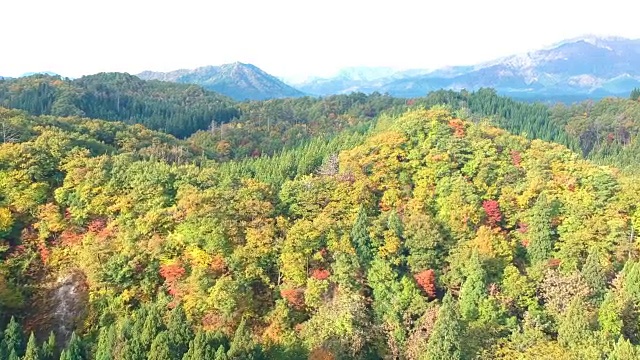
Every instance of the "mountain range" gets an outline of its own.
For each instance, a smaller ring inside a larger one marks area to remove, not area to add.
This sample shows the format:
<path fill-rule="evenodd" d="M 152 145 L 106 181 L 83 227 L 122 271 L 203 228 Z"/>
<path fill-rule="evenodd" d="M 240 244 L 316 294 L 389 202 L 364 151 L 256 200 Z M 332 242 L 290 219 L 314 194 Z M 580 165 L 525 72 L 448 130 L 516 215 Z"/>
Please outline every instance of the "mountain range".
<path fill-rule="evenodd" d="M 436 89 L 473 90 L 484 87 L 493 87 L 501 94 L 522 98 L 551 98 L 559 96 L 600 97 L 611 95 L 627 95 L 631 89 L 640 86 L 640 41 L 617 37 L 586 36 L 564 41 L 544 49 L 498 59 L 476 65 L 449 67 L 433 71 L 415 70 L 390 72 L 381 76 L 362 76 L 362 74 L 383 74 L 379 68 L 348 68 L 329 78 L 317 78 L 292 85 L 304 92 L 316 95 L 324 95 L 357 91 L 368 92 L 377 91 L 403 97 L 418 97 Z"/>
<path fill-rule="evenodd" d="M 190 70 L 184 69 L 168 72 L 162 72 L 144 71 L 136 76 L 146 80 L 157 80 L 200 85 L 206 89 L 217 92 L 237 100 L 261 100 L 273 98 L 296 97 L 305 95 L 303 93 L 253 65 L 239 62 L 217 66 L 206 66 Z"/>

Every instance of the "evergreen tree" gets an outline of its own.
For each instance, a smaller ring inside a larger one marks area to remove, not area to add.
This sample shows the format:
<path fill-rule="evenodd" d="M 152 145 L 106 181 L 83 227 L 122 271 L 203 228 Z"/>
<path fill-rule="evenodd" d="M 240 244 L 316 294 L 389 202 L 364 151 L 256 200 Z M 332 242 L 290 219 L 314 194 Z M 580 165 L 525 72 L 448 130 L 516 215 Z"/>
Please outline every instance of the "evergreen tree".
<path fill-rule="evenodd" d="M 172 309 L 167 327 L 173 354 L 177 357 L 181 357 L 186 353 L 189 348 L 190 340 L 195 337 L 187 319 L 186 314 L 182 306 L 180 305 Z"/>
<path fill-rule="evenodd" d="M 157 309 L 154 306 L 148 313 L 145 319 L 141 334 L 140 335 L 140 343 L 143 349 L 147 351 L 150 349 L 152 343 L 157 336 L 158 333 L 163 330 L 164 325 Z"/>
<path fill-rule="evenodd" d="M 189 349 L 184 355 L 182 359 L 185 360 L 190 360 L 209 359 L 213 358 L 215 354 L 214 349 L 209 342 L 206 333 L 201 330 L 196 333 L 194 338 L 189 342 Z"/>
<path fill-rule="evenodd" d="M 616 339 L 622 335 L 623 321 L 621 317 L 621 310 L 617 304 L 617 300 L 614 293 L 610 291 L 606 295 L 598 311 L 598 322 L 602 333 L 609 338 Z"/>
<path fill-rule="evenodd" d="M 68 360 L 83 360 L 88 359 L 84 355 L 84 346 L 81 339 L 74 331 L 72 334 L 68 344 L 65 350 L 65 355 Z M 62 360 L 62 354 L 61 357 Z"/>
<path fill-rule="evenodd" d="M 247 325 L 245 317 L 244 317 L 236 330 L 227 355 L 229 359 L 235 360 L 238 359 L 255 359 L 255 353 L 256 347 L 254 342 L 252 336 L 250 329 Z"/>
<path fill-rule="evenodd" d="M 101 328 L 98 339 L 95 355 L 95 360 L 109 360 L 114 358 L 113 350 L 116 340 L 116 336 L 115 329 L 114 325 L 108 325 L 110 326 Z"/>
<path fill-rule="evenodd" d="M 447 293 L 439 310 L 437 319 L 434 325 L 433 330 L 428 341 L 426 352 L 426 358 L 430 360 L 457 360 L 462 359 L 462 344 L 461 346 L 463 331 L 460 321 L 460 313 L 457 304 L 451 295 Z"/>
<path fill-rule="evenodd" d="M 592 248 L 588 255 L 585 263 L 582 268 L 581 272 L 585 281 L 591 287 L 593 298 L 597 301 L 601 300 L 603 295 L 606 290 L 606 274 L 605 270 L 600 262 L 600 257 L 597 248 Z"/>
<path fill-rule="evenodd" d="M 169 335 L 167 331 L 161 331 L 156 337 L 153 341 L 147 359 L 150 360 L 168 360 L 179 359 L 173 355 L 171 351 Z"/>
<path fill-rule="evenodd" d="M 19 356 L 24 353 L 25 349 L 25 343 L 24 334 L 21 325 L 14 319 L 16 318 L 12 316 L 4 332 L 4 339 L 3 339 L 7 353 L 11 354 L 12 350 L 15 350 L 15 353 Z"/>
<path fill-rule="evenodd" d="M 26 350 L 25 354 L 22 360 L 40 360 L 41 358 L 39 348 L 37 344 L 36 339 L 33 332 L 31 332 L 29 339 L 27 343 Z"/>
<path fill-rule="evenodd" d="M 55 334 L 51 331 L 48 338 L 46 342 L 43 343 L 41 352 L 43 360 L 54 360 L 56 347 L 56 343 Z"/>
<path fill-rule="evenodd" d="M 228 360 L 229 358 L 226 353 L 224 346 L 220 345 L 215 353 L 214 358 L 214 360 Z"/>
<path fill-rule="evenodd" d="M 640 88 L 635 88 L 631 91 L 630 95 L 630 99 L 633 100 L 638 100 L 640 97 Z"/>
<path fill-rule="evenodd" d="M 485 281 L 486 275 L 478 255 L 476 251 L 474 251 L 467 267 L 467 277 L 460 290 L 459 303 L 461 315 L 467 321 L 472 321 L 477 319 L 479 315 L 479 305 L 486 296 Z"/>
<path fill-rule="evenodd" d="M 587 316 L 585 310 L 585 305 L 579 298 L 575 298 L 571 303 L 561 318 L 558 328 L 558 343 L 563 346 L 576 349 L 589 340 L 592 334 Z"/>
<path fill-rule="evenodd" d="M 367 268 L 369 263 L 372 259 L 373 255 L 371 247 L 371 242 L 369 234 L 368 225 L 369 223 L 365 208 L 361 205 L 358 212 L 357 217 L 351 232 L 351 239 L 359 259 L 360 265 Z"/>
<path fill-rule="evenodd" d="M 613 351 L 609 354 L 608 360 L 636 360 L 640 358 L 640 349 L 632 344 L 629 340 L 622 337 L 620 337 L 618 341 L 614 346 Z"/>
<path fill-rule="evenodd" d="M 8 359 L 9 360 L 20 360 L 20 357 L 18 356 L 16 351 L 15 348 L 12 348 L 9 354 Z"/>
<path fill-rule="evenodd" d="M 554 244 L 553 233 L 551 228 L 552 208 L 543 193 L 539 197 L 536 203 L 531 210 L 531 217 L 528 224 L 528 228 L 527 232 L 530 240 L 527 249 L 531 263 L 535 264 L 546 261 L 550 258 L 554 248 Z"/>

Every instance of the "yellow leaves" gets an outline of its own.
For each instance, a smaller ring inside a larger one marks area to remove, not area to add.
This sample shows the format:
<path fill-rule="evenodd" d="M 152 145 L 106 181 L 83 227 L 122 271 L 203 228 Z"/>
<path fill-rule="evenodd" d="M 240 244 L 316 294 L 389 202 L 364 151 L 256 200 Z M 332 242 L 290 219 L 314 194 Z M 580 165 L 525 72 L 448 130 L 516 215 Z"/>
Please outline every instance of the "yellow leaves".
<path fill-rule="evenodd" d="M 185 253 L 187 257 L 190 261 L 191 266 L 196 269 L 205 269 L 209 267 L 212 262 L 212 257 L 203 250 L 198 247 L 190 245 L 186 249 Z"/>
<path fill-rule="evenodd" d="M 0 234 L 2 234 L 2 232 L 9 231 L 11 228 L 13 224 L 13 220 L 12 215 L 10 210 L 4 207 L 0 207 Z"/>
<path fill-rule="evenodd" d="M 393 230 L 385 230 L 383 235 L 384 239 L 384 244 L 378 248 L 380 257 L 390 260 L 395 263 L 399 259 L 397 258 L 402 248 L 402 242 L 400 238 L 396 234 Z"/>

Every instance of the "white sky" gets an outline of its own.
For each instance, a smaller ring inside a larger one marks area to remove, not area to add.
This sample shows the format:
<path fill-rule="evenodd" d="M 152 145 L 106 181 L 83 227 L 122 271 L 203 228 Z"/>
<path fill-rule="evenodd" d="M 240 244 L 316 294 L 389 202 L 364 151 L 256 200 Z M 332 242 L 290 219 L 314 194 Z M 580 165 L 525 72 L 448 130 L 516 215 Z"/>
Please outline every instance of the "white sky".
<path fill-rule="evenodd" d="M 631 0 L 583 1 L 563 0 L 510 1 L 504 0 L 437 0 L 427 1 L 394 0 L 386 3 L 376 0 L 297 0 L 169 1 L 127 0 L 0 0 L 0 75 L 17 76 L 26 72 L 49 71 L 72 77 L 104 71 L 120 71 L 135 73 L 145 70 L 165 71 L 239 61 L 253 64 L 276 76 L 328 75 L 344 66 L 388 66 L 400 68 L 434 68 L 450 65 L 471 64 L 534 49 L 583 34 L 614 35 L 640 39 L 637 13 L 640 6 Z"/>

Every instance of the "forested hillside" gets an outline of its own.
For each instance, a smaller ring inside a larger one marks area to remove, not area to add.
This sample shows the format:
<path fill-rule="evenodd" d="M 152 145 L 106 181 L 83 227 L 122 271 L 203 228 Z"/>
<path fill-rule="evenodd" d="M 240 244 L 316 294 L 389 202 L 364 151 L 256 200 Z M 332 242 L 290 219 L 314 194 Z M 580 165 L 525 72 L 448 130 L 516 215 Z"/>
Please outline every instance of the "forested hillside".
<path fill-rule="evenodd" d="M 402 105 L 385 96 L 376 97 L 368 123 L 365 103 L 354 101 L 320 124 L 321 134 L 335 123 L 334 136 L 303 143 L 287 139 L 272 145 L 277 155 L 222 162 L 208 159 L 207 146 L 125 124 L 77 118 L 36 117 L 12 110 L 0 110 L 4 136 L 0 145 L 0 236 L 5 240 L 0 265 L 0 306 L 5 326 L 0 349 L 3 358 L 20 359 L 327 359 L 559 359 L 637 359 L 640 349 L 640 290 L 637 233 L 640 228 L 640 191 L 637 179 L 608 167 L 596 166 L 562 145 L 516 136 L 481 120 L 490 114 L 498 125 L 542 138 L 562 140 L 563 130 L 572 128 L 555 117 L 542 115 L 536 127 L 523 119 L 509 124 L 515 113 L 538 110 L 537 105 L 518 105 L 490 96 L 486 107 L 469 99 L 477 95 L 449 94 L 451 98 L 471 96 L 465 102 L 423 109 L 419 101 L 441 102 L 433 97 Z M 286 100 L 249 104 L 233 124 L 256 124 L 255 132 L 274 129 L 263 140 L 281 133 L 301 115 L 322 119 L 323 109 L 341 97 L 302 106 L 289 117 L 271 116 L 266 109 L 288 109 Z M 244 149 L 242 144 L 230 142 L 232 149 Z M 380 108 L 395 109 L 380 117 Z M 246 150 L 258 148 L 259 137 Z M 318 134 L 305 128 L 304 137 Z"/>
<path fill-rule="evenodd" d="M 144 81 L 134 76 L 122 73 L 102 73 L 73 80 L 65 79 L 58 76 L 39 75 L 7 80 L 0 80 L 0 106 L 22 109 L 36 115 L 46 114 L 60 116 L 80 116 L 108 120 L 117 120 L 132 124 L 141 124 L 151 129 L 162 130 L 179 137 L 185 137 L 201 129 L 206 129 L 212 121 L 227 122 L 238 114 L 231 100 L 218 94 L 207 91 L 198 86 L 168 83 L 157 81 Z"/>

